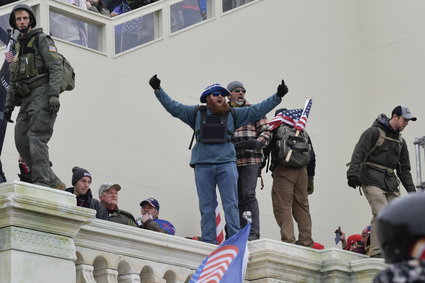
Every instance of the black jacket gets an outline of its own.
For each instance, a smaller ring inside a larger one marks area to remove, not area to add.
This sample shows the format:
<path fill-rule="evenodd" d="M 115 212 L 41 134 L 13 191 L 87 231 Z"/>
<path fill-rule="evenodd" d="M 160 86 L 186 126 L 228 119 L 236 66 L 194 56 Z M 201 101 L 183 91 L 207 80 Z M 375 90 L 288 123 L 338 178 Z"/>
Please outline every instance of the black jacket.
<path fill-rule="evenodd" d="M 105 207 L 101 204 L 99 200 L 93 198 L 91 190 L 89 189 L 85 195 L 82 195 L 76 196 L 77 202 L 77 206 L 89 208 L 96 210 L 96 218 L 106 220 L 108 220 L 108 212 Z M 66 189 L 67 192 L 74 193 L 74 189 L 75 188 L 71 187 Z"/>

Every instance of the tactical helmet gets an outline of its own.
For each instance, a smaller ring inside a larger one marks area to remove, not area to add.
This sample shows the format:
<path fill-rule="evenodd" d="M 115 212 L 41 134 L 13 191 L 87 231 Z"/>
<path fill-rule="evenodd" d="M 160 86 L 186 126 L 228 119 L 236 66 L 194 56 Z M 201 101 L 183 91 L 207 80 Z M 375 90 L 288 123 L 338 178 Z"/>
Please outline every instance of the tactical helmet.
<path fill-rule="evenodd" d="M 17 29 L 15 17 L 15 12 L 18 10 L 24 10 L 28 12 L 30 17 L 30 24 L 31 28 L 34 28 L 36 25 L 36 19 L 34 13 L 32 9 L 29 5 L 25 4 L 17 4 L 13 9 L 11 13 L 10 12 L 9 23 L 12 28 Z"/>
<path fill-rule="evenodd" d="M 387 263 L 392 263 L 400 261 L 412 259 L 409 251 L 412 245 L 419 239 L 425 237 L 425 207 L 425 192 L 416 192 L 394 200 L 381 210 L 378 216 L 376 225 L 377 233 L 382 252 Z"/>

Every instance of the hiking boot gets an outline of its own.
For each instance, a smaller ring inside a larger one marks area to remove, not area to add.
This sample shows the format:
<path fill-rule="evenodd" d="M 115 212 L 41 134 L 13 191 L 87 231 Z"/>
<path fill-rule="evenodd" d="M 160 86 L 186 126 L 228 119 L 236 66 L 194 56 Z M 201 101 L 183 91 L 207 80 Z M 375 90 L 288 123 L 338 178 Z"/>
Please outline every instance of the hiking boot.
<path fill-rule="evenodd" d="M 59 184 L 52 188 L 60 190 L 65 190 L 66 188 L 66 187 L 65 183 L 61 182 Z"/>
<path fill-rule="evenodd" d="M 248 238 L 248 241 L 252 241 L 257 240 L 260 238 L 257 234 L 250 234 Z"/>

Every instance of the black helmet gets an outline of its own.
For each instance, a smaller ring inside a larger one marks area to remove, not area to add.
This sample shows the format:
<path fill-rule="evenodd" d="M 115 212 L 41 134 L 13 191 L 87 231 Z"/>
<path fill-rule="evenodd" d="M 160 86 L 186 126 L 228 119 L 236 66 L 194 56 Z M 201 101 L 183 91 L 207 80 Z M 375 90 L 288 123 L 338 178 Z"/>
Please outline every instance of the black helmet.
<path fill-rule="evenodd" d="M 9 19 L 9 23 L 12 28 L 17 29 L 16 24 L 15 16 L 15 12 L 18 10 L 24 10 L 28 12 L 30 17 L 30 24 L 31 28 L 34 28 L 36 25 L 36 19 L 34 13 L 32 9 L 29 5 L 23 4 L 17 4 L 13 9 L 10 15 Z"/>
<path fill-rule="evenodd" d="M 410 255 L 409 250 L 414 243 L 419 239 L 425 237 L 425 192 L 418 192 L 416 193 L 411 193 L 405 197 L 397 198 L 382 209 L 378 216 L 376 228 L 382 252 L 387 263 L 392 263 L 400 261 L 412 259 Z"/>

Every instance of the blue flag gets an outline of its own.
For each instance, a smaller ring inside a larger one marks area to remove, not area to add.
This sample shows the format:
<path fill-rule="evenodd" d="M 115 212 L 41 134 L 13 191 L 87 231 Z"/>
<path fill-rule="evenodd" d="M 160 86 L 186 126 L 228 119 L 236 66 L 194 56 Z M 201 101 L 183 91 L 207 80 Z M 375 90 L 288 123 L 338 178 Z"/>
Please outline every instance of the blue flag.
<path fill-rule="evenodd" d="M 248 260 L 248 250 L 247 246 L 248 238 L 251 227 L 251 223 L 248 223 L 244 228 L 220 245 L 209 255 L 204 260 L 195 272 L 190 281 L 190 283 L 209 283 L 213 282 L 220 283 L 236 283 L 243 282 Z"/>

